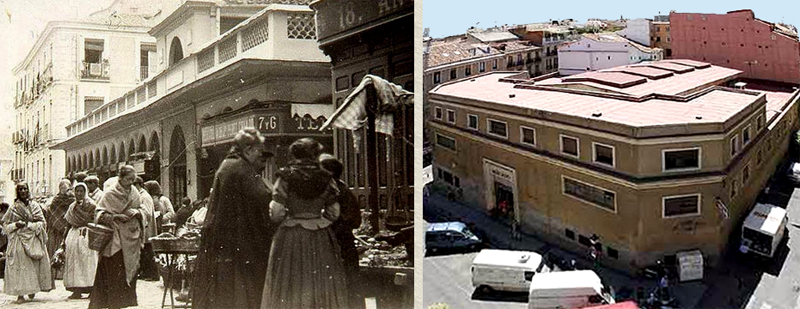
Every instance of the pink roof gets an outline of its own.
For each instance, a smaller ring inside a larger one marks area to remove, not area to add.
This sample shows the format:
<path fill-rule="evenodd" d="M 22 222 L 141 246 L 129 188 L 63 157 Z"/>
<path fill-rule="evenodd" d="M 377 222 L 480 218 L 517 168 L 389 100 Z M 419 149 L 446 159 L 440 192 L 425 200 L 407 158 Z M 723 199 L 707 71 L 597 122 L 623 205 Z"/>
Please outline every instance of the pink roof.
<path fill-rule="evenodd" d="M 632 66 L 628 67 L 623 67 L 618 71 L 629 73 L 640 76 L 643 76 L 652 79 L 656 79 L 668 77 L 674 74 L 673 72 L 666 70 L 649 67 L 641 66 Z"/>
<path fill-rule="evenodd" d="M 576 117 L 592 119 L 637 127 L 685 124 L 721 123 L 732 117 L 757 99 L 758 95 L 720 89 L 716 89 L 685 102 L 661 99 L 649 99 L 640 102 L 609 97 L 589 93 L 581 94 L 555 90 L 526 89 L 514 88 L 515 84 L 499 82 L 500 78 L 508 77 L 517 73 L 496 73 L 477 77 L 473 79 L 442 85 L 431 93 L 538 110 Z M 677 75 L 681 77 L 688 77 L 688 82 L 674 76 L 657 80 L 649 80 L 644 84 L 622 89 L 608 86 L 596 85 L 618 91 L 629 92 L 632 88 L 635 94 L 640 95 L 656 91 L 663 92 L 659 88 L 666 88 L 666 92 L 675 93 L 707 83 L 711 80 L 726 76 L 713 69 L 705 69 Z M 729 73 L 738 71 L 720 68 L 720 70 Z M 602 113 L 600 117 L 591 116 L 597 112 Z M 580 82 L 584 84 L 596 84 L 589 82 Z M 513 99 L 508 94 L 514 94 Z"/>
<path fill-rule="evenodd" d="M 638 305 L 633 301 L 627 301 L 623 302 L 613 304 L 603 305 L 602 305 L 590 307 L 583 307 L 583 309 L 639 309 Z"/>
<path fill-rule="evenodd" d="M 656 62 L 652 63 L 646 63 L 634 65 L 632 66 L 637 67 L 653 67 L 671 71 L 678 73 L 685 73 L 694 70 L 694 67 L 677 64 L 673 63 L 665 62 Z"/>

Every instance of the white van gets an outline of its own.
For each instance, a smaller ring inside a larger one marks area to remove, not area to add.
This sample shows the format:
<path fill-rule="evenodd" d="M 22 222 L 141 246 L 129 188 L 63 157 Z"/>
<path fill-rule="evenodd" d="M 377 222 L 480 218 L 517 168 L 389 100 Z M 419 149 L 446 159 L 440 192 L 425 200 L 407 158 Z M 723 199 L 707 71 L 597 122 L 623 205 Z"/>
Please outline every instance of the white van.
<path fill-rule="evenodd" d="M 588 270 L 577 270 L 571 271 L 543 273 L 533 277 L 533 279 L 530 284 L 528 309 L 550 308 L 577 308 L 598 305 L 615 303 L 613 297 L 606 292 L 600 278 L 594 271 Z"/>
<path fill-rule="evenodd" d="M 767 257 L 772 257 L 784 236 L 788 220 L 785 209 L 769 204 L 757 203 L 746 218 L 743 225 L 742 236 L 740 251 L 744 253 L 752 252 Z"/>
<path fill-rule="evenodd" d="M 491 290 L 495 290 L 515 292 L 524 292 L 529 290 L 529 285 L 533 277 L 538 273 L 551 271 L 545 264 L 541 255 L 535 252 L 502 250 L 492 249 L 484 249 L 474 258 L 471 269 L 473 287 Z"/>

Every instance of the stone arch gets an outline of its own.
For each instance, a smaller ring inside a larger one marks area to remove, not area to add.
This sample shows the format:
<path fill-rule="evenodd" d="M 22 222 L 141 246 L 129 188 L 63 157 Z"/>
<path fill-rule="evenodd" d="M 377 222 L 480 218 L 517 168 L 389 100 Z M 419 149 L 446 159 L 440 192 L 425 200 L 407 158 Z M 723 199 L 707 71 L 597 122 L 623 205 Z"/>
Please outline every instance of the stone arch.
<path fill-rule="evenodd" d="M 133 138 L 132 137 L 130 141 L 129 142 L 128 149 L 128 153 L 127 154 L 129 158 L 132 154 L 136 153 L 135 144 L 135 142 Z"/>
<path fill-rule="evenodd" d="M 100 150 L 101 149 L 97 148 L 95 150 L 94 161 L 94 165 L 91 167 L 99 167 L 101 164 L 101 155 Z"/>
<path fill-rule="evenodd" d="M 180 40 L 177 36 L 172 39 L 172 40 L 170 44 L 169 59 L 169 66 L 173 65 L 182 59 L 183 59 L 183 54 L 182 45 Z"/>
<path fill-rule="evenodd" d="M 180 201 L 183 197 L 187 195 L 187 162 L 185 138 L 184 139 L 183 129 L 178 125 L 176 125 L 173 130 L 170 140 L 169 155 L 169 160 L 170 164 L 169 169 L 169 182 L 170 199 L 174 201 Z"/>
<path fill-rule="evenodd" d="M 141 134 L 139 138 L 139 143 L 137 146 L 137 152 L 143 152 L 148 150 L 147 146 L 147 142 L 144 134 Z"/>
<path fill-rule="evenodd" d="M 160 141 L 158 135 L 156 131 L 153 131 L 150 138 L 150 147 L 147 149 L 150 151 L 155 151 L 160 154 Z"/>
<path fill-rule="evenodd" d="M 119 151 L 118 156 L 118 162 L 123 162 L 127 161 L 127 156 L 126 152 L 125 143 L 124 141 L 120 141 Z"/>
<path fill-rule="evenodd" d="M 116 146 L 112 141 L 111 148 L 109 155 L 110 162 L 108 163 L 117 163 L 118 161 L 118 159 L 116 150 Z"/>
<path fill-rule="evenodd" d="M 102 159 L 102 165 L 106 165 L 110 163 L 109 160 L 108 154 L 108 150 L 106 146 L 103 146 Z"/>

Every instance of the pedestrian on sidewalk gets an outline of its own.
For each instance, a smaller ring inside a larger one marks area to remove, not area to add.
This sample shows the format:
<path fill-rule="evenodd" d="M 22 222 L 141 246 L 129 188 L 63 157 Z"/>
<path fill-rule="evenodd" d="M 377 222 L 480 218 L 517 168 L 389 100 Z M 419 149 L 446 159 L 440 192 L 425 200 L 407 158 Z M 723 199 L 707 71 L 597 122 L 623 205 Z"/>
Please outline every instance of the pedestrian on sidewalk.
<path fill-rule="evenodd" d="M 49 204 L 43 208 L 47 225 L 47 244 L 48 258 L 54 259 L 55 253 L 63 244 L 70 225 L 64 217 L 69 207 L 75 200 L 74 195 L 71 189 L 71 182 L 67 179 L 62 179 L 59 184 L 59 191 Z M 53 279 L 62 279 L 63 275 L 63 270 L 54 266 L 51 271 Z"/>

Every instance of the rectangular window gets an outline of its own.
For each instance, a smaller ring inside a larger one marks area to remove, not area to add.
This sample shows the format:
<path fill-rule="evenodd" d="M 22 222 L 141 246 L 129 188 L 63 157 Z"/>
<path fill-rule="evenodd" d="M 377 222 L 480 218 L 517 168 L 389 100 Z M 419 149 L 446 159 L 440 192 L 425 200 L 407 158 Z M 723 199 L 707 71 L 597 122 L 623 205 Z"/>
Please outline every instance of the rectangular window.
<path fill-rule="evenodd" d="M 433 79 L 434 84 L 442 83 L 441 82 L 441 72 L 434 72 Z"/>
<path fill-rule="evenodd" d="M 499 137 L 506 138 L 508 137 L 507 124 L 504 122 L 496 120 L 491 119 L 487 119 L 488 129 L 488 133 Z"/>
<path fill-rule="evenodd" d="M 701 168 L 701 152 L 700 148 L 691 148 L 687 149 L 682 149 L 662 150 L 662 164 L 663 162 L 662 171 L 674 171 L 695 170 Z"/>
<path fill-rule="evenodd" d="M 465 71 L 465 76 L 470 76 L 471 74 L 471 65 L 467 65 L 469 66 L 466 66 Z"/>
<path fill-rule="evenodd" d="M 455 139 L 454 139 L 440 134 L 436 134 L 436 142 L 439 146 L 455 151 L 456 149 L 456 143 Z"/>
<path fill-rule="evenodd" d="M 749 143 L 751 135 L 751 126 L 749 125 L 745 127 L 742 132 L 742 144 L 745 145 L 748 143 Z"/>
<path fill-rule="evenodd" d="M 761 149 L 759 149 L 757 153 L 757 165 L 760 165 L 762 163 L 763 157 L 763 150 Z"/>
<path fill-rule="evenodd" d="M 761 132 L 759 131 L 764 128 L 765 122 L 765 116 L 763 115 L 759 115 L 757 118 L 757 132 Z"/>
<path fill-rule="evenodd" d="M 472 114 L 468 115 L 468 128 L 476 130 L 478 130 L 478 123 L 479 119 L 477 115 L 470 115 Z"/>
<path fill-rule="evenodd" d="M 616 213 L 616 197 L 615 192 L 584 183 L 564 176 L 562 176 L 563 192 L 564 194 L 578 199 L 614 213 Z"/>
<path fill-rule="evenodd" d="M 614 259 L 618 259 L 619 258 L 619 254 L 617 250 L 610 247 L 607 247 L 607 252 L 608 256 Z"/>
<path fill-rule="evenodd" d="M 746 185 L 748 180 L 749 180 L 750 174 L 750 170 L 749 165 L 745 165 L 743 168 L 742 175 L 743 181 L 743 185 Z"/>
<path fill-rule="evenodd" d="M 730 198 L 732 199 L 737 195 L 737 191 L 738 183 L 734 175 L 731 179 L 730 184 L 731 189 Z"/>
<path fill-rule="evenodd" d="M 457 74 L 456 69 L 451 69 L 450 74 L 450 80 L 453 80 L 457 78 Z"/>
<path fill-rule="evenodd" d="M 656 38 L 657 43 L 658 42 L 661 42 L 661 37 L 660 36 Z"/>
<path fill-rule="evenodd" d="M 479 65 L 479 72 L 485 72 L 486 70 L 486 62 L 480 62 Z"/>
<path fill-rule="evenodd" d="M 435 119 L 438 120 L 442 120 L 443 118 L 443 113 L 442 108 L 438 107 L 435 107 Z"/>
<path fill-rule="evenodd" d="M 562 153 L 575 157 L 579 157 L 579 139 L 574 137 L 564 135 L 560 135 L 560 148 Z"/>
<path fill-rule="evenodd" d="M 535 146 L 536 142 L 535 141 L 535 129 L 530 127 L 520 126 L 520 133 L 521 143 L 526 144 L 533 146 Z"/>
<path fill-rule="evenodd" d="M 335 83 L 336 85 L 336 91 L 340 91 L 345 90 L 349 88 L 349 77 L 347 76 L 342 76 L 338 78 L 337 78 Z"/>
<path fill-rule="evenodd" d="M 104 98 L 100 97 L 85 97 L 84 102 L 85 102 L 84 107 L 84 116 L 87 115 L 104 104 Z"/>
<path fill-rule="evenodd" d="M 593 162 L 604 164 L 613 167 L 615 166 L 615 160 L 614 156 L 615 150 L 614 146 L 607 145 L 593 142 Z"/>
<path fill-rule="evenodd" d="M 738 135 L 735 135 L 731 138 L 730 143 L 730 153 L 731 157 L 733 157 L 738 153 L 739 149 L 739 142 Z"/>
<path fill-rule="evenodd" d="M 662 218 L 668 218 L 690 216 L 700 215 L 700 206 L 701 194 L 690 194 L 688 195 L 668 196 L 662 197 Z"/>
<path fill-rule="evenodd" d="M 579 235 L 578 240 L 579 243 L 588 247 L 589 246 L 591 246 L 591 242 L 589 238 L 583 235 Z"/>
<path fill-rule="evenodd" d="M 101 39 L 85 39 L 84 48 L 84 61 L 88 63 L 101 64 L 103 57 L 104 45 L 104 41 Z"/>
<path fill-rule="evenodd" d="M 448 109 L 447 112 L 447 122 L 454 124 L 455 124 L 456 120 L 456 114 L 454 110 Z"/>
<path fill-rule="evenodd" d="M 498 59 L 494 59 L 493 62 L 492 69 L 495 70 L 498 68 Z"/>

